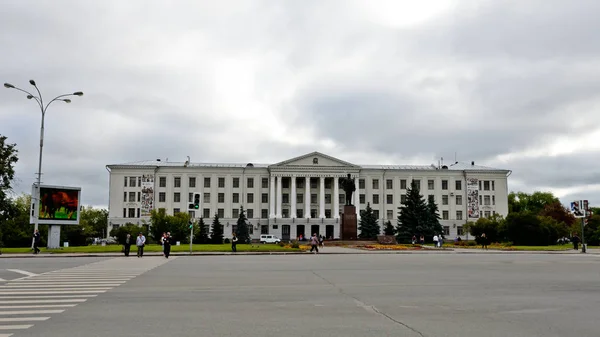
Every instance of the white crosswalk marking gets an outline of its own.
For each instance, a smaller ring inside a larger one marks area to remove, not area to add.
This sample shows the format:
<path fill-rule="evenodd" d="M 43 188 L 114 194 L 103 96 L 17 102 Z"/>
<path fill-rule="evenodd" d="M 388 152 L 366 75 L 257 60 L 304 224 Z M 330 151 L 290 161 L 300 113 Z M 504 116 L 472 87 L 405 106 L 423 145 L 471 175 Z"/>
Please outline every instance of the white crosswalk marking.
<path fill-rule="evenodd" d="M 142 259 L 135 259 L 122 257 L 102 261 L 76 267 L 39 274 L 28 273 L 26 277 L 9 281 L 0 286 L 0 337 L 9 337 L 20 331 L 51 318 L 51 314 L 58 314 L 94 298 L 148 271 L 176 258 L 169 259 L 149 257 Z"/>

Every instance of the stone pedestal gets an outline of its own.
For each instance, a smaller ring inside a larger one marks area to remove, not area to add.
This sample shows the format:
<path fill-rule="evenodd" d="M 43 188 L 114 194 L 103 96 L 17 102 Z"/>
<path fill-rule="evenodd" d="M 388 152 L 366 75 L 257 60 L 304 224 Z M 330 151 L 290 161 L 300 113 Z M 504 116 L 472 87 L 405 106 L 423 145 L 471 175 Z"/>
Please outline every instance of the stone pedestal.
<path fill-rule="evenodd" d="M 344 208 L 341 220 L 340 231 L 340 240 L 353 240 L 357 239 L 357 221 L 356 210 L 355 206 L 350 205 L 345 205 Z"/>
<path fill-rule="evenodd" d="M 60 234 L 61 226 L 59 225 L 50 225 L 49 228 L 48 235 L 47 248 L 50 249 L 55 249 L 60 248 Z"/>

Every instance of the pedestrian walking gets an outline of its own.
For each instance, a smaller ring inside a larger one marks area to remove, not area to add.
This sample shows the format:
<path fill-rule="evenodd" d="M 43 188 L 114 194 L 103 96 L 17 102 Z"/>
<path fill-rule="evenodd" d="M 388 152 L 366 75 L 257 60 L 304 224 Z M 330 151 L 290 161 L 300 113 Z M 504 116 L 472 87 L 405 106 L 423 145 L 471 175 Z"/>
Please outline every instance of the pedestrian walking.
<path fill-rule="evenodd" d="M 574 234 L 572 238 L 572 241 L 574 246 L 574 250 L 578 250 L 578 246 L 580 241 L 580 239 L 577 234 Z"/>
<path fill-rule="evenodd" d="M 145 245 L 146 239 L 142 233 L 140 232 L 137 238 L 136 239 L 137 253 L 137 257 L 140 258 L 143 256 L 144 249 Z"/>
<path fill-rule="evenodd" d="M 126 236 L 124 244 L 124 256 L 129 256 L 131 245 L 133 242 L 133 238 L 130 237 L 132 236 L 128 233 Z"/>
<path fill-rule="evenodd" d="M 318 253 L 319 252 L 318 247 L 319 241 L 316 235 L 316 233 L 314 233 L 311 239 L 311 248 L 310 252 L 317 251 L 314 253 Z"/>
<path fill-rule="evenodd" d="M 439 243 L 439 241 L 438 243 L 439 239 L 437 235 L 434 235 L 433 237 L 434 247 L 436 247 L 437 248 Z"/>
<path fill-rule="evenodd" d="M 39 230 L 36 229 L 33 235 L 33 239 L 34 245 L 33 244 L 34 252 L 33 254 L 37 254 L 40 252 L 39 245 L 41 238 L 41 234 L 40 236 Z"/>
<path fill-rule="evenodd" d="M 487 237 L 485 233 L 482 233 L 481 237 L 480 237 L 482 248 L 483 249 L 487 250 L 488 248 L 488 241 Z"/>
<path fill-rule="evenodd" d="M 170 255 L 172 243 L 172 238 L 169 231 L 168 231 L 163 239 L 164 255 L 167 259 L 168 259 Z"/>
<path fill-rule="evenodd" d="M 232 244 L 232 252 L 237 252 L 237 246 L 238 238 L 236 234 L 234 232 L 233 235 L 231 242 Z"/>

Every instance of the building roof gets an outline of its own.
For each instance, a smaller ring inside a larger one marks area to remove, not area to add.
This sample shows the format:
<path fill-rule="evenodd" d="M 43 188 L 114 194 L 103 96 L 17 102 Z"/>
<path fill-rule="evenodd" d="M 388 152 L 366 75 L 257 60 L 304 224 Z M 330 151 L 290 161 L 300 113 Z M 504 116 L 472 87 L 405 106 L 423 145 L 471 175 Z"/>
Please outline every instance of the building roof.
<path fill-rule="evenodd" d="M 169 167 L 185 167 L 187 162 L 171 162 L 159 160 L 147 160 L 143 161 L 107 165 L 108 168 L 146 168 Z M 430 171 L 440 170 L 437 165 L 432 164 L 430 165 L 354 165 L 363 169 L 390 170 Z M 274 165 L 271 164 L 243 163 L 193 163 L 189 162 L 186 167 L 240 168 L 250 167 L 259 168 L 267 168 Z M 459 162 L 446 166 L 448 170 L 457 171 L 484 171 L 509 172 L 509 170 L 477 165 L 473 163 L 466 163 Z"/>

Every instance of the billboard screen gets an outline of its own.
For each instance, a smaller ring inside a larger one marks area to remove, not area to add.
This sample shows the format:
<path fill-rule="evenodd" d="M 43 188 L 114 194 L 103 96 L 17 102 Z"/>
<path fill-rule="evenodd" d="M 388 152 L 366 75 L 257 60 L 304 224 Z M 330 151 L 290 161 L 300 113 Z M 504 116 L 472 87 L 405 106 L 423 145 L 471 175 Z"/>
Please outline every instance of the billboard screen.
<path fill-rule="evenodd" d="M 32 217 L 39 216 L 38 224 L 42 224 L 57 225 L 61 224 L 66 225 L 79 225 L 80 200 L 81 196 L 81 188 L 58 186 L 47 186 L 41 185 L 39 191 L 39 199 L 35 207 L 32 211 Z M 35 193 L 35 185 L 34 190 Z"/>

